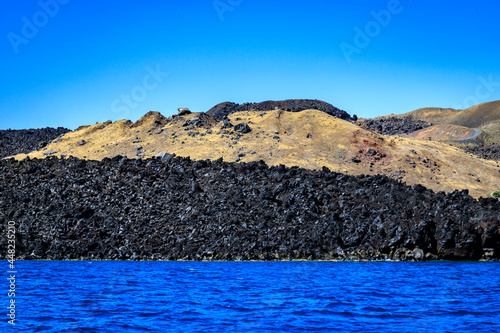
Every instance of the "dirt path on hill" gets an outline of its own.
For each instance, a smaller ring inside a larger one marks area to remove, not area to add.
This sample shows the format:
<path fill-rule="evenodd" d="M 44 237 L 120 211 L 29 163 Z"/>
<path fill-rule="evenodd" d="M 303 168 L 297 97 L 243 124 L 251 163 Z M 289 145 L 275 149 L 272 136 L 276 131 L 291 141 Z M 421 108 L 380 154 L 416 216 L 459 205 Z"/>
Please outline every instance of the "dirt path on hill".
<path fill-rule="evenodd" d="M 458 140 L 458 142 L 463 143 L 474 139 L 479 136 L 482 132 L 481 130 L 474 128 L 473 131 L 474 131 L 472 135 L 469 138 L 461 140 Z"/>

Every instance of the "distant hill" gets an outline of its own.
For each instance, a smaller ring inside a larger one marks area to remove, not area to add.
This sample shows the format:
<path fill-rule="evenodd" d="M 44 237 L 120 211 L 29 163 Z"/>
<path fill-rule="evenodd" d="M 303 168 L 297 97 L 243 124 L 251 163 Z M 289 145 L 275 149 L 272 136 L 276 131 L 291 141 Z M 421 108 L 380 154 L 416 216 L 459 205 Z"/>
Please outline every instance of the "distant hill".
<path fill-rule="evenodd" d="M 500 142 L 500 101 L 494 101 L 473 106 L 464 110 L 460 110 L 448 108 L 422 108 L 404 114 L 396 115 L 396 117 L 401 117 L 412 116 L 418 119 L 429 122 L 436 125 L 446 124 L 457 125 L 472 128 L 477 128 L 485 132 L 494 142 Z M 393 115 L 384 117 L 390 117 L 395 115 Z M 382 117 L 377 117 L 378 119 Z"/>
<path fill-rule="evenodd" d="M 294 112 L 312 109 L 319 110 L 338 118 L 345 120 L 355 120 L 357 117 L 352 117 L 346 112 L 337 108 L 330 104 L 319 100 L 303 99 L 292 99 L 294 100 L 270 101 L 266 101 L 258 103 L 247 103 L 239 104 L 231 102 L 226 102 L 220 103 L 208 110 L 207 114 L 211 116 L 217 120 L 221 120 L 233 113 L 243 111 L 249 111 L 253 110 L 258 111 L 266 111 L 278 109 L 288 109 Z"/>

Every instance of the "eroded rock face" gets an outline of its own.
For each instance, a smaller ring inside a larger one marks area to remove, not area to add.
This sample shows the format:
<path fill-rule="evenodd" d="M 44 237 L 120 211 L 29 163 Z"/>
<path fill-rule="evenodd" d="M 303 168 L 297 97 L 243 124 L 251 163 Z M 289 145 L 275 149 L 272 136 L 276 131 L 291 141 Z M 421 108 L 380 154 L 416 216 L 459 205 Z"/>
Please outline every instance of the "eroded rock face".
<path fill-rule="evenodd" d="M 48 128 L 36 129 L 14 130 L 0 130 L 0 158 L 2 158 L 19 154 L 26 154 L 32 151 L 40 149 L 44 147 L 50 142 L 70 131 L 70 130 L 62 127 L 52 128 L 46 127 Z"/>
<path fill-rule="evenodd" d="M 432 124 L 421 120 L 416 119 L 412 116 L 408 116 L 403 118 L 391 117 L 376 119 L 370 119 L 363 121 L 367 126 L 381 134 L 386 135 L 407 134 L 432 126 Z"/>
<path fill-rule="evenodd" d="M 415 260 L 446 259 L 455 260 L 500 259 L 500 201 L 494 198 L 475 200 L 465 192 L 434 193 L 422 186 L 411 187 L 382 176 L 349 176 L 332 172 L 327 169 L 316 171 L 280 166 L 270 168 L 261 162 L 235 164 L 216 161 L 198 161 L 162 154 L 158 159 L 134 160 L 119 157 L 97 161 L 50 157 L 42 160 L 25 160 L 18 162 L 12 159 L 0 161 L 0 220 L 15 222 L 17 231 L 16 255 L 17 259 L 64 259 L 87 258 L 116 259 L 265 260 L 288 259 L 372 259 Z M 0 225 L 0 255 L 5 256 L 7 246 L 6 223 Z"/>
<path fill-rule="evenodd" d="M 355 120 L 348 113 L 335 107 L 328 103 L 319 100 L 299 99 L 294 100 L 272 101 L 266 101 L 258 103 L 247 103 L 239 104 L 231 102 L 225 102 L 218 104 L 210 109 L 207 113 L 209 115 L 220 121 L 221 120 L 233 113 L 241 111 L 266 111 L 278 109 L 281 109 L 294 112 L 310 109 L 314 109 L 326 112 L 331 115 L 344 120 Z"/>

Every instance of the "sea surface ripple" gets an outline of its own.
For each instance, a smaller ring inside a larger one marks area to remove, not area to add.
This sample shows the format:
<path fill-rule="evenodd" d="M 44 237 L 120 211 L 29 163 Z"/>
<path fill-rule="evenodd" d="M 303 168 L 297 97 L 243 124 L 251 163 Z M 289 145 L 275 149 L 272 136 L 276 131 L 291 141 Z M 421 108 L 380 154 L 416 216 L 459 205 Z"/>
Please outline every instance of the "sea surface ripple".
<path fill-rule="evenodd" d="M 385 262 L 139 262 L 117 261 L 17 261 L 16 320 L 15 330 L 23 332 L 318 332 L 500 332 L 500 263 L 439 262 L 421 263 Z M 2 333 L 11 327 L 4 318 Z"/>

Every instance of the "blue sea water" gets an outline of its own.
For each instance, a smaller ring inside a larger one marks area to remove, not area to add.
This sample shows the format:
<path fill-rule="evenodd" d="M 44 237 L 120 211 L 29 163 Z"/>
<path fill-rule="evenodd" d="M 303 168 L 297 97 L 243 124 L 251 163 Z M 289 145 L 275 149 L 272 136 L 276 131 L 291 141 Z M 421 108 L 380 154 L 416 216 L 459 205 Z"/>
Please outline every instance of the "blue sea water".
<path fill-rule="evenodd" d="M 6 316 L 0 327 L 1 332 L 280 332 L 500 332 L 500 263 L 466 263 L 444 262 L 424 263 L 372 262 L 132 262 L 110 261 L 16 261 L 16 326 L 11 327 Z M 6 295 L 3 304 L 8 307 Z"/>

